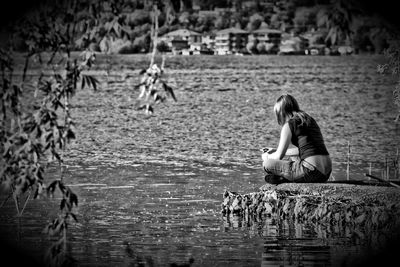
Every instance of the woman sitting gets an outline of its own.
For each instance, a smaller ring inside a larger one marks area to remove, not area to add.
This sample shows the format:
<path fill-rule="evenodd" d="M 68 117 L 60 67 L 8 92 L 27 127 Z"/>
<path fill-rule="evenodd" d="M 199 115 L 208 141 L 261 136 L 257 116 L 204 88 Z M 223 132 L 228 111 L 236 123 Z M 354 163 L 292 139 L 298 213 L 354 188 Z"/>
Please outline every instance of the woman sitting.
<path fill-rule="evenodd" d="M 300 109 L 298 103 L 294 97 L 288 94 L 284 94 L 278 98 L 274 107 L 275 116 L 279 125 L 282 126 L 279 143 L 277 149 L 270 149 L 262 154 L 263 166 L 266 172 L 265 181 L 272 184 L 277 184 L 285 182 L 307 183 L 316 182 L 324 182 L 328 180 L 332 170 L 332 162 L 326 147 L 319 127 L 315 120 L 309 115 Z M 297 159 L 284 159 L 285 156 L 292 156 L 298 153 Z M 287 150 L 291 143 L 295 148 Z"/>

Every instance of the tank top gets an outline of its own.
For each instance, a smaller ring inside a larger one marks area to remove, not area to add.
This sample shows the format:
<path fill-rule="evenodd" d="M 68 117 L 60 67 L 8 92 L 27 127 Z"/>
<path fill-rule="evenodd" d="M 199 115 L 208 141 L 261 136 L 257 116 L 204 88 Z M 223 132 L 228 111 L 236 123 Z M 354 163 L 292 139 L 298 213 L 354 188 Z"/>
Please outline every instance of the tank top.
<path fill-rule="evenodd" d="M 288 124 L 290 128 L 292 135 L 291 141 L 294 146 L 298 147 L 300 159 L 303 160 L 310 156 L 319 155 L 329 155 L 329 154 L 325 145 L 322 134 L 318 125 L 314 119 L 310 115 L 306 114 L 310 122 L 308 125 L 302 123 L 300 118 L 296 114 L 293 118 L 289 119 Z"/>

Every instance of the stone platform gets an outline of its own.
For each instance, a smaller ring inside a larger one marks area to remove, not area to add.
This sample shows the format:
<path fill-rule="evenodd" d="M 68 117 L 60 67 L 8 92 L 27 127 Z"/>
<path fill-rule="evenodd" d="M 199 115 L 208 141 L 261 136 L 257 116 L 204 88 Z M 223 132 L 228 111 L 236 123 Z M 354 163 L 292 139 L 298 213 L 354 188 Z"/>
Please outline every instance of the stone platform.
<path fill-rule="evenodd" d="M 271 185 L 267 184 L 261 187 L 258 192 L 244 194 L 240 194 L 235 192 L 225 191 L 223 196 L 222 213 L 225 216 L 235 216 L 254 217 L 259 218 L 265 216 L 274 216 L 280 219 L 291 219 L 301 222 L 305 222 L 320 223 L 334 225 L 350 225 L 378 229 L 390 227 L 397 225 L 400 221 L 400 189 L 395 187 L 372 185 L 359 185 L 332 183 L 312 184 L 290 183 L 276 185 Z"/>

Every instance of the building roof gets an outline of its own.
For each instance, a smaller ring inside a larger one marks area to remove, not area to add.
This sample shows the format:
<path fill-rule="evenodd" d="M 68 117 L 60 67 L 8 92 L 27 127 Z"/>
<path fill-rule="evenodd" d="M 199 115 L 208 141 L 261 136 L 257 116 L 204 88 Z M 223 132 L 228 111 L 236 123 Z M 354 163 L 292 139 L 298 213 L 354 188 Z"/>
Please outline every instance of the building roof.
<path fill-rule="evenodd" d="M 252 32 L 255 33 L 262 34 L 267 33 L 283 33 L 280 31 L 275 29 L 265 28 L 261 28 Z"/>
<path fill-rule="evenodd" d="M 174 36 L 198 36 L 202 35 L 200 33 L 185 29 L 179 29 L 174 31 L 164 34 L 166 35 L 163 36 L 169 36 L 173 37 Z"/>
<path fill-rule="evenodd" d="M 327 35 L 327 32 L 325 31 L 319 30 L 317 31 L 313 31 L 307 32 L 303 34 L 302 33 L 302 37 L 306 39 L 310 39 L 316 37 L 323 37 Z"/>
<path fill-rule="evenodd" d="M 238 34 L 246 34 L 250 33 L 244 30 L 232 27 L 231 28 L 227 28 L 219 31 L 215 33 L 218 35 L 231 34 L 229 33 Z"/>

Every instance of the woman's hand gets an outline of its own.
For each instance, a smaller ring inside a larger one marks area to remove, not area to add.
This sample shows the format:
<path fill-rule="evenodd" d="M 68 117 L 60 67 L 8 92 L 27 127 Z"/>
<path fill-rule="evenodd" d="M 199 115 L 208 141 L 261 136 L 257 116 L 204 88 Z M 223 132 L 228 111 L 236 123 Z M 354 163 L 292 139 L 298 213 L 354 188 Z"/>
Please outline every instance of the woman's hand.
<path fill-rule="evenodd" d="M 265 161 L 269 158 L 270 158 L 273 153 L 277 151 L 276 150 L 275 148 L 263 148 L 263 151 L 267 151 L 263 153 L 262 156 L 263 161 Z"/>
<path fill-rule="evenodd" d="M 261 155 L 262 156 L 262 160 L 265 161 L 267 161 L 269 156 L 268 152 L 266 152 Z"/>
<path fill-rule="evenodd" d="M 278 160 L 282 159 L 280 157 L 280 155 L 275 149 L 274 152 L 270 153 L 268 153 L 268 158 L 270 159 L 274 159 Z"/>
<path fill-rule="evenodd" d="M 264 147 L 259 150 L 263 153 L 264 153 L 268 152 L 272 150 L 276 150 L 274 148 L 268 147 Z"/>

